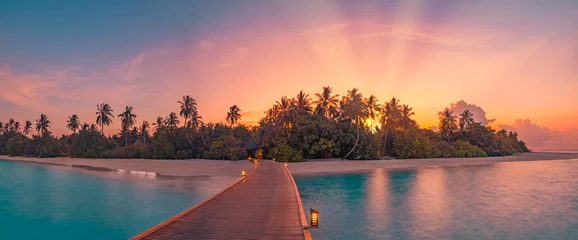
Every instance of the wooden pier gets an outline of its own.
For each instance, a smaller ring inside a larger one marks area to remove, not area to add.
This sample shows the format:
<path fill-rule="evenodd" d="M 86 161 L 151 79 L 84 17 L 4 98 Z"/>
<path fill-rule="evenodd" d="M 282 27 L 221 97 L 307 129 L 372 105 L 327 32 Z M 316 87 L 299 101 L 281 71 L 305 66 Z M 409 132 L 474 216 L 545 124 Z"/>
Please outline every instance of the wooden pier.
<path fill-rule="evenodd" d="M 280 163 L 268 161 L 259 161 L 252 172 L 214 196 L 141 233 L 130 239 L 229 239 L 311 239 L 307 226 L 307 223 L 298 191 L 292 176 L 288 170 Z"/>

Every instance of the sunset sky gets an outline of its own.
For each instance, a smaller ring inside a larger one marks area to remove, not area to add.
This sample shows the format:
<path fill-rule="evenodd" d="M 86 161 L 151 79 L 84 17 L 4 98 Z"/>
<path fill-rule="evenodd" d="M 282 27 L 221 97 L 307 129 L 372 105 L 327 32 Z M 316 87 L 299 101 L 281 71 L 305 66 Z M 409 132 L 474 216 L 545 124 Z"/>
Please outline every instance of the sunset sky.
<path fill-rule="evenodd" d="M 157 116 L 166 116 L 172 111 L 178 112 L 180 97 L 189 94 L 198 101 L 200 113 L 205 121 L 224 121 L 229 105 L 237 104 L 243 111 L 243 121 L 254 125 L 281 96 L 295 97 L 301 89 L 313 96 L 325 86 L 332 86 L 336 94 L 344 95 L 349 88 L 357 87 L 366 97 L 373 93 L 382 102 L 395 96 L 414 108 L 416 121 L 423 127 L 437 126 L 437 112 L 451 105 L 475 108 L 486 113 L 485 119 L 496 119 L 494 126 L 516 130 L 536 150 L 578 149 L 578 17 L 578 0 L 503 0 L 363 1 L 121 1 L 1 1 L 0 6 L 0 120 L 6 123 L 11 116 L 19 121 L 34 120 L 42 113 L 47 114 L 53 123 L 51 129 L 55 134 L 66 133 L 65 122 L 69 115 L 78 114 L 82 122 L 95 123 L 96 105 L 103 102 L 111 104 L 116 116 L 127 105 L 133 106 L 138 122 L 155 120 Z M 118 119 L 106 132 L 113 133 L 121 127 Z"/>

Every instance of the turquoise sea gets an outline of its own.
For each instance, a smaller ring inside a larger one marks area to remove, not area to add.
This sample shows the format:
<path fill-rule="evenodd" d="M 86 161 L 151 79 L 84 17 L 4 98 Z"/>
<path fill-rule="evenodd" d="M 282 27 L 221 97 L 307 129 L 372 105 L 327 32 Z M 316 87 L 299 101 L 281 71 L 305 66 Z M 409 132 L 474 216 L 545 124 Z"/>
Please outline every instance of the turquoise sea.
<path fill-rule="evenodd" d="M 307 213 L 310 206 L 320 211 L 319 228 L 310 230 L 314 239 L 479 239 L 578 239 L 578 160 L 553 161 L 499 163 L 490 165 L 435 168 L 398 171 L 377 170 L 367 173 L 301 177 L 295 178 Z"/>
<path fill-rule="evenodd" d="M 372 172 L 321 176 L 303 176 L 295 178 L 305 207 L 313 207 L 320 211 L 320 228 L 310 230 L 314 239 L 328 239 L 333 240 L 348 239 L 578 239 L 578 160 L 502 163 L 480 166 L 451 167 L 396 171 L 376 170 Z M 0 161 L 0 239 L 126 239 L 205 199 L 230 183 L 206 179 L 187 181 L 145 179 L 125 176 L 115 173 L 100 173 L 26 163 Z"/>
<path fill-rule="evenodd" d="M 0 161 L 0 239 L 126 239 L 172 216 L 212 195 L 210 191 L 199 193 L 191 186 L 184 185 L 174 181 L 139 179 L 114 173 L 98 173 L 27 163 Z"/>

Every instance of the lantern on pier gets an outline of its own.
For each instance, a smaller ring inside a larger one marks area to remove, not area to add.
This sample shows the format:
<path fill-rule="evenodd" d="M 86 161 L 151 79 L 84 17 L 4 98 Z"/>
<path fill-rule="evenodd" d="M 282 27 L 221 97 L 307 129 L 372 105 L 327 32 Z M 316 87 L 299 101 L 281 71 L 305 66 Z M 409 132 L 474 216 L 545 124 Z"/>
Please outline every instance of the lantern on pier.
<path fill-rule="evenodd" d="M 241 172 L 242 176 L 245 177 L 246 175 L 246 171 L 243 169 Z"/>
<path fill-rule="evenodd" d="M 319 214 L 319 213 L 316 209 L 310 208 L 310 227 L 314 228 L 318 228 Z"/>
<path fill-rule="evenodd" d="M 287 167 L 287 163 L 284 163 L 284 167 Z"/>

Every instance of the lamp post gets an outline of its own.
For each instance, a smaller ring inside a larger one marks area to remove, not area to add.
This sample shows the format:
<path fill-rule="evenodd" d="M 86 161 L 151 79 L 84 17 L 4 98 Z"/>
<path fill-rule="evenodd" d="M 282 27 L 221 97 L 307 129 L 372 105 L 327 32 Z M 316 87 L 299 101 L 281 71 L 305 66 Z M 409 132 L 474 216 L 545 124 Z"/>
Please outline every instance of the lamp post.
<path fill-rule="evenodd" d="M 241 172 L 242 176 L 245 177 L 246 175 L 246 171 L 243 169 Z"/>

